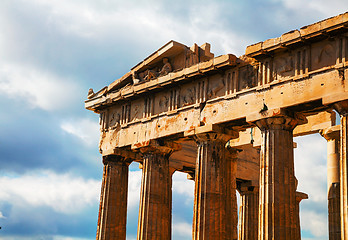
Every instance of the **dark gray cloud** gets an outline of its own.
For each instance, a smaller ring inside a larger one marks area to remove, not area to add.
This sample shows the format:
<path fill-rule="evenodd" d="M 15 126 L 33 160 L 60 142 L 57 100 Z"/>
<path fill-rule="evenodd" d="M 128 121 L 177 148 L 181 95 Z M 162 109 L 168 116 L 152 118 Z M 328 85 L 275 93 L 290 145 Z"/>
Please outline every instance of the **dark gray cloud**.
<path fill-rule="evenodd" d="M 7 214 L 19 214 L 20 218 L 0 219 L 1 233 L 3 237 L 14 235 L 24 237 L 33 237 L 33 239 L 50 239 L 54 235 L 71 236 L 69 237 L 91 238 L 96 232 L 96 225 L 98 213 L 96 205 L 94 208 L 77 215 L 70 215 L 58 213 L 47 207 L 34 207 L 17 209 L 13 210 L 13 206 L 1 206 L 1 208 L 6 209 Z"/>
<path fill-rule="evenodd" d="M 207 1 L 105 1 L 46 1 L 42 0 L 20 1 L 3 0 L 0 4 L 0 27 L 2 31 L 0 42 L 0 177 L 14 174 L 19 178 L 28 174 L 39 175 L 39 171 L 50 171 L 63 176 L 66 172 L 85 179 L 101 179 L 102 169 L 101 158 L 98 152 L 98 138 L 84 134 L 99 121 L 97 115 L 84 109 L 84 102 L 89 87 L 98 90 L 124 74 L 131 68 L 171 39 L 187 44 L 210 42 L 217 56 L 229 52 L 239 55 L 243 54 L 247 45 L 270 38 L 279 36 L 286 32 L 340 13 L 347 7 L 345 1 L 310 0 L 305 2 L 298 0 Z M 56 235 L 90 238 L 95 238 L 96 221 L 98 208 L 97 203 L 87 206 L 82 212 L 70 214 L 55 211 L 52 207 L 28 203 L 28 208 L 23 208 L 3 199 L 0 203 L 0 212 L 7 218 L 0 218 L 1 233 L 7 236 L 19 235 L 45 239 L 49 239 Z M 173 206 L 175 221 L 188 223 L 192 222 L 192 201 L 187 205 L 187 194 L 173 194 Z M 136 236 L 138 209 L 133 206 L 128 213 L 128 231 L 131 236 Z M 318 200 L 315 205 L 309 202 L 302 205 L 319 214 L 323 213 L 322 203 Z M 307 154 L 305 159 L 312 159 L 313 155 Z M 137 165 L 131 165 L 131 170 L 137 170 Z M 68 131 L 83 126 L 79 131 Z M 176 235 L 178 240 L 183 237 Z"/>
<path fill-rule="evenodd" d="M 78 175 L 82 175 L 86 177 L 94 177 L 100 178 L 101 173 L 94 170 L 95 166 L 100 166 L 101 162 L 97 146 L 97 141 L 92 147 L 86 146 L 72 135 L 62 132 L 59 120 L 56 116 L 39 109 L 31 109 L 27 108 L 20 103 L 16 103 L 2 97 L 2 101 L 6 106 L 10 106 L 4 115 L 0 115 L 0 128 L 1 132 L 0 137 L 0 168 L 2 172 L 8 172 L 23 173 L 37 169 L 51 169 L 58 172 L 74 171 Z"/>

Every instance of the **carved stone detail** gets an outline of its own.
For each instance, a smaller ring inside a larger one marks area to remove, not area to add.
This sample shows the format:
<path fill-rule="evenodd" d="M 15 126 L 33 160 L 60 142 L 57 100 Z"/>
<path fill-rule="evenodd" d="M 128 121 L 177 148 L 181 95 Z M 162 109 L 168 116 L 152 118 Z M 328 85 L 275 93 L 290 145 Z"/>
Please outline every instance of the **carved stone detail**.
<path fill-rule="evenodd" d="M 226 95 L 228 95 L 234 93 L 238 91 L 238 71 L 230 71 L 232 72 L 227 72 L 227 74 L 225 74 L 226 80 Z"/>
<path fill-rule="evenodd" d="M 218 81 L 216 85 L 210 86 L 208 93 L 208 98 L 211 99 L 216 97 L 218 93 L 219 92 L 223 89 L 225 88 L 226 82 L 225 84 L 225 80 L 222 76 L 221 80 Z"/>
<path fill-rule="evenodd" d="M 191 105 L 195 103 L 195 98 L 196 94 L 195 92 L 195 88 L 188 88 L 182 91 L 184 91 L 184 92 L 182 96 L 182 106 L 186 106 Z"/>
<path fill-rule="evenodd" d="M 294 63 L 293 58 L 291 55 L 287 54 L 287 55 L 282 56 L 275 59 L 274 64 L 274 69 L 273 78 L 277 80 L 281 80 L 282 78 L 287 77 L 292 75 L 294 70 Z"/>
<path fill-rule="evenodd" d="M 208 79 L 205 78 L 197 82 L 196 89 L 197 87 L 196 96 L 196 103 L 198 103 L 205 102 L 207 99 L 207 91 Z"/>
<path fill-rule="evenodd" d="M 238 72 L 239 79 L 238 83 L 239 89 L 237 90 L 241 90 L 251 88 L 256 86 L 257 80 L 257 69 L 250 65 L 247 65 L 247 66 L 239 68 L 239 74 Z"/>
<path fill-rule="evenodd" d="M 144 105 L 143 118 L 147 118 L 152 116 L 154 112 L 154 100 L 155 100 L 154 96 L 148 96 L 144 98 Z"/>

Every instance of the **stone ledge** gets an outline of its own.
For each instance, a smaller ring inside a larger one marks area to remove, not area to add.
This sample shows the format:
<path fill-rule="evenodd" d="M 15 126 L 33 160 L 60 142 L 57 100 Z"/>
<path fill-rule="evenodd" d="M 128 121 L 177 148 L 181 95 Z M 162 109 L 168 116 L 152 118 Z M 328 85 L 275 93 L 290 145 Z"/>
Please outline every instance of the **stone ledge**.
<path fill-rule="evenodd" d="M 346 28 L 348 21 L 348 12 L 332 17 L 322 21 L 300 28 L 300 30 L 293 30 L 289 32 L 285 33 L 280 37 L 269 39 L 246 47 L 245 55 L 252 57 L 264 54 L 266 52 L 273 51 L 276 49 L 282 48 L 289 45 L 299 42 L 303 41 L 305 39 L 307 40 L 311 38 L 315 37 L 319 35 L 325 35 L 329 32 L 341 28 Z"/>

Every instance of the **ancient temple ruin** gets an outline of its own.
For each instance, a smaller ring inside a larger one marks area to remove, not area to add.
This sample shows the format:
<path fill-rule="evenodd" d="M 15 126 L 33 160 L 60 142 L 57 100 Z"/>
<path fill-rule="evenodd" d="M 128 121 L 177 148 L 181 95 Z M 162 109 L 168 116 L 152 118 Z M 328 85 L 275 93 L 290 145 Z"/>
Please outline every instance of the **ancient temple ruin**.
<path fill-rule="evenodd" d="M 137 240 L 171 240 L 171 204 L 172 174 L 176 171 L 186 172 L 195 183 L 192 232 L 192 239 L 198 240 L 263 239 L 300 239 L 299 205 L 302 199 L 308 198 L 307 194 L 296 191 L 297 181 L 294 172 L 293 137 L 320 132 L 328 143 L 328 207 L 330 239 L 348 240 L 348 120 L 348 12 L 259 43 L 247 47 L 244 55 L 239 57 L 229 54 L 215 57 L 208 43 L 189 47 L 174 41 L 170 41 L 120 78 L 96 93 L 91 88 L 84 106 L 100 115 L 101 138 L 99 146 L 103 159 L 104 166 L 97 235 L 97 239 L 126 239 L 127 194 L 128 184 L 128 166 L 133 161 L 139 162 L 142 169 L 142 179 Z M 241 204 L 238 224 L 236 189 L 241 194 Z M 341 123 L 336 126 L 336 112 L 340 115 Z"/>

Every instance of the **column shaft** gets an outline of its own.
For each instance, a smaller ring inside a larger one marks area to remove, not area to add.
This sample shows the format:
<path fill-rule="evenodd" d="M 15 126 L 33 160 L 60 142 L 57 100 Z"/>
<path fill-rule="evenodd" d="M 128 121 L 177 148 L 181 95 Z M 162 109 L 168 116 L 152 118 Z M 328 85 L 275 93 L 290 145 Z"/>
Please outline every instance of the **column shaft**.
<path fill-rule="evenodd" d="M 240 210 L 239 233 L 239 240 L 256 240 L 258 236 L 258 217 L 259 195 L 259 191 L 258 187 L 249 187 L 248 191 L 240 191 Z"/>
<path fill-rule="evenodd" d="M 296 206 L 295 213 L 297 214 L 296 219 L 296 234 L 297 234 L 295 239 L 296 239 L 300 240 L 301 238 L 300 218 L 300 202 L 304 199 L 308 199 L 308 195 L 304 193 L 300 192 L 296 192 Z"/>
<path fill-rule="evenodd" d="M 127 208 L 128 175 L 128 163 L 125 162 L 121 156 L 112 155 L 104 157 L 104 169 L 101 193 L 97 233 L 97 240 L 120 239 L 126 240 L 126 230 Z"/>
<path fill-rule="evenodd" d="M 202 138 L 198 137 L 198 154 L 196 163 L 195 180 L 195 197 L 194 208 L 193 231 L 193 240 L 214 239 L 224 240 L 237 239 L 237 217 L 233 215 L 237 215 L 235 181 L 235 161 L 230 157 L 228 152 L 225 147 L 225 142 L 217 139 L 216 134 L 206 134 L 207 138 Z"/>
<path fill-rule="evenodd" d="M 321 134 L 327 141 L 327 173 L 328 195 L 328 202 L 329 240 L 341 240 L 341 229 L 340 206 L 340 169 L 339 171 L 340 154 L 339 150 L 340 146 L 339 142 L 340 134 L 340 126 L 336 126 L 321 130 Z"/>
<path fill-rule="evenodd" d="M 295 125 L 296 125 L 292 119 L 279 117 L 275 118 L 270 118 L 261 120 L 256 123 L 261 130 L 262 134 L 261 156 L 260 163 L 259 214 L 259 223 L 258 240 L 280 239 L 285 240 L 287 239 L 292 240 L 296 239 L 296 201 L 295 197 L 296 191 L 296 186 L 294 172 L 293 145 L 293 136 L 292 131 Z"/>
<path fill-rule="evenodd" d="M 232 235 L 231 235 L 233 240 L 237 240 L 238 238 L 238 208 L 236 191 L 237 185 L 236 181 L 237 167 L 238 151 L 235 149 L 229 149 L 229 151 L 227 157 L 227 166 L 230 171 L 227 171 L 228 176 L 227 177 L 229 180 L 231 184 L 229 191 L 231 196 L 231 208 L 232 206 L 230 217 L 232 218 L 231 220 L 231 224 L 230 228 L 231 228 Z"/>
<path fill-rule="evenodd" d="M 171 240 L 171 234 L 171 175 L 169 167 L 169 159 L 167 155 L 150 152 L 144 154 L 143 165 L 143 169 L 140 204 L 139 213 L 138 233 L 137 240 L 148 240 L 152 239 L 161 240 Z"/>
<path fill-rule="evenodd" d="M 341 218 L 341 239 L 344 240 L 348 240 L 348 154 L 348 146 L 347 142 L 348 134 L 348 118 L 347 120 L 348 113 L 345 113 L 341 115 L 341 146 L 340 169 L 340 204 L 341 212 L 340 210 Z"/>

